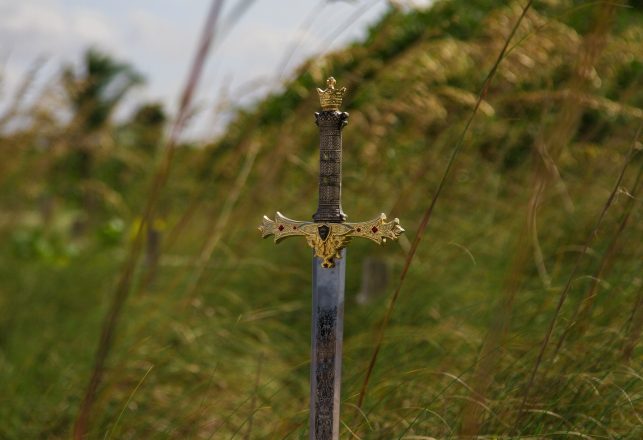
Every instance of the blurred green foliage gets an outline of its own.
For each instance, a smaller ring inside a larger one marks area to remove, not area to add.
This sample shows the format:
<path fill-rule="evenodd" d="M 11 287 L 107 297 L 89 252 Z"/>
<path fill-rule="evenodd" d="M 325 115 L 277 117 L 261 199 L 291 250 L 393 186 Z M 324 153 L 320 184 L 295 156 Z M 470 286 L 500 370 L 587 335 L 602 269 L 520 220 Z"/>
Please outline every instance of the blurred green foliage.
<path fill-rule="evenodd" d="M 92 438 L 303 438 L 307 437 L 310 252 L 302 242 L 262 243 L 255 230 L 262 216 L 278 209 L 291 218 L 307 219 L 315 210 L 318 150 L 313 113 L 319 109 L 315 90 L 330 74 L 349 90 L 344 105 L 351 116 L 344 132 L 344 207 L 352 221 L 374 217 L 381 211 L 400 218 L 408 238 L 382 249 L 357 241 L 349 248 L 343 387 L 343 439 L 456 438 L 475 432 L 485 438 L 642 438 L 643 352 L 638 341 L 643 320 L 640 192 L 635 184 L 642 163 L 640 154 L 629 163 L 621 186 L 572 284 L 517 431 L 512 427 L 541 343 L 578 254 L 606 202 L 643 119 L 643 19 L 638 1 L 620 5 L 559 0 L 537 1 L 524 20 L 482 103 L 413 263 L 391 321 L 362 412 L 354 407 L 388 298 L 380 296 L 367 305 L 355 305 L 363 259 L 375 256 L 390 264 L 392 291 L 410 243 L 486 77 L 521 11 L 521 2 L 443 0 L 426 10 L 391 9 L 362 42 L 300 66 L 292 79 L 252 108 L 240 109 L 222 137 L 199 147 L 178 147 L 130 297 L 126 304 L 92 418 Z M 0 251 L 0 438 L 67 438 L 89 377 L 101 323 L 140 217 L 159 158 L 168 116 L 157 103 L 143 103 L 125 123 L 114 123 L 113 114 L 124 96 L 143 80 L 133 67 L 89 50 L 80 70 L 69 69 L 51 85 L 53 91 L 20 114 L 20 128 L 0 133 L 0 237 L 6 245 Z M 200 258 L 211 239 L 217 244 L 204 263 Z M 67 119 L 53 96 L 64 96 Z"/>

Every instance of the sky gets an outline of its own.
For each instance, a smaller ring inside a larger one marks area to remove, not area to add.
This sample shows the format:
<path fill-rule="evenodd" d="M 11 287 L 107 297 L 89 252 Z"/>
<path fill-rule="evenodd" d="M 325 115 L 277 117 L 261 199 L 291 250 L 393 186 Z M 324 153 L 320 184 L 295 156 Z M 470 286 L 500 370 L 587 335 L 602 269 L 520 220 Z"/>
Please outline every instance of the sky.
<path fill-rule="evenodd" d="M 40 83 L 36 83 L 34 94 L 60 71 L 62 65 L 79 62 L 85 48 L 96 47 L 109 53 L 118 59 L 130 63 L 147 78 L 145 85 L 131 94 L 121 110 L 122 115 L 132 111 L 136 102 L 161 101 L 170 112 L 174 110 L 212 0 L 0 0 L 0 70 L 2 77 L 0 88 L 0 109 L 5 106 L 26 72 L 42 57 L 46 60 L 39 74 Z M 244 105 L 265 94 L 279 76 L 279 66 L 290 51 L 295 49 L 285 72 L 286 77 L 296 66 L 312 55 L 327 52 L 364 37 L 367 30 L 388 8 L 387 0 L 226 0 L 222 12 L 222 23 L 230 23 L 226 18 L 241 2 L 249 5 L 244 14 L 232 29 L 226 30 L 221 25 L 198 92 L 197 104 L 201 115 L 192 130 L 193 136 L 209 136 L 221 128 L 221 119 L 215 119 L 214 110 L 223 89 Z M 399 3 L 425 5 L 426 0 L 407 0 Z M 346 28 L 342 33 L 337 32 L 338 27 Z"/>

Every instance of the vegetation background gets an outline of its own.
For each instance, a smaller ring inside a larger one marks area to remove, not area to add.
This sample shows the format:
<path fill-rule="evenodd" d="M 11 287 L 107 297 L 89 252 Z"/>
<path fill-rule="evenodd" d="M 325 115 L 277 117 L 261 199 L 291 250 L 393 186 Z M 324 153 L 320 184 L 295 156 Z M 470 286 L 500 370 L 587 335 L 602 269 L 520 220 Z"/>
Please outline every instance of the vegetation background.
<path fill-rule="evenodd" d="M 307 438 L 310 293 L 310 250 L 295 240 L 276 247 L 260 240 L 256 228 L 262 216 L 278 209 L 293 218 L 308 218 L 316 207 L 317 133 L 312 114 L 319 108 L 315 90 L 331 74 L 349 91 L 343 107 L 351 114 L 344 138 L 344 206 L 351 220 L 372 218 L 382 211 L 401 219 L 407 238 L 381 249 L 356 241 L 349 250 L 342 402 L 341 439 L 513 438 L 600 438 L 639 439 L 643 437 L 643 258 L 640 184 L 643 164 L 638 137 L 643 117 L 643 10 L 641 2 L 438 0 L 428 9 L 403 8 L 395 4 L 362 42 L 304 64 L 272 95 L 249 108 L 239 108 L 222 137 L 201 142 L 181 141 L 180 133 L 194 112 L 191 102 L 206 49 L 196 61 L 178 113 L 170 117 L 159 103 L 143 103 L 126 122 L 112 118 L 124 96 L 143 81 L 134 66 L 88 49 L 82 70 L 65 69 L 33 103 L 24 99 L 39 71 L 28 72 L 0 121 L 0 439 L 77 438 L 157 439 Z M 391 274 L 385 291 L 358 305 L 357 293 L 373 274 L 361 266 L 374 259 Z M 216 6 L 205 29 L 216 25 Z M 200 46 L 207 49 L 207 30 Z"/>

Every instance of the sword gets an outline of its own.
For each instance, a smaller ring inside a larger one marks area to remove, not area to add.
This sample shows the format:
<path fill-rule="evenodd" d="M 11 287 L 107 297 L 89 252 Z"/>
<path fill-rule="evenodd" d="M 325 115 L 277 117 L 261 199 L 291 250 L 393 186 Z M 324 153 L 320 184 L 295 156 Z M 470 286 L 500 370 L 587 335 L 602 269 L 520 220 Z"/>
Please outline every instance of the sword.
<path fill-rule="evenodd" d="M 346 88 L 337 89 L 335 78 L 329 77 L 326 90 L 317 89 L 322 110 L 314 114 L 320 135 L 319 199 L 317 212 L 313 216 L 313 222 L 291 220 L 277 211 L 273 219 L 265 216 L 259 228 L 263 238 L 273 235 L 275 244 L 288 237 L 303 236 L 313 251 L 312 326 L 311 330 L 312 348 L 311 359 L 310 440 L 339 440 L 341 364 L 342 356 L 346 247 L 352 238 L 366 238 L 380 245 L 388 239 L 395 240 L 404 231 L 397 218 L 388 222 L 385 213 L 369 221 L 348 224 L 341 205 L 342 158 L 342 129 L 347 125 L 349 114 L 339 111 Z"/>

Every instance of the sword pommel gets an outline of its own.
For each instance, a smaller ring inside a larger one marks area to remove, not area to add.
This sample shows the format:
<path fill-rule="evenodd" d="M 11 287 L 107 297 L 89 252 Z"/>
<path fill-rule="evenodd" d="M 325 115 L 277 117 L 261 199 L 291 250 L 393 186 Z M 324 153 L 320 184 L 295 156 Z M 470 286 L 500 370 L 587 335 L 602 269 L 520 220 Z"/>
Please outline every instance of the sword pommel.
<path fill-rule="evenodd" d="M 341 89 L 335 89 L 336 81 L 332 76 L 327 79 L 327 88 L 324 90 L 317 88 L 321 106 L 324 111 L 335 111 L 340 109 L 342 103 L 343 96 L 346 91 L 346 87 L 342 87 Z"/>

